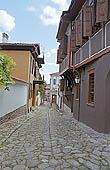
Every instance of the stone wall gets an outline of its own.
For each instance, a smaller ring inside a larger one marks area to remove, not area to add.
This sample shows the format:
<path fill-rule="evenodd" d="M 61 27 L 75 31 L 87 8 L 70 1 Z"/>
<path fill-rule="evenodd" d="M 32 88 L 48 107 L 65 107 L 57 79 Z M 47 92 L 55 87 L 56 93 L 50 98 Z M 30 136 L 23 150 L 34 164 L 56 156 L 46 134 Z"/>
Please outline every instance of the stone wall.
<path fill-rule="evenodd" d="M 3 122 L 8 122 L 8 121 L 17 117 L 20 116 L 27 114 L 27 112 L 26 105 L 23 106 L 17 109 L 12 112 L 9 113 L 2 117 L 0 117 L 0 124 L 5 123 Z"/>

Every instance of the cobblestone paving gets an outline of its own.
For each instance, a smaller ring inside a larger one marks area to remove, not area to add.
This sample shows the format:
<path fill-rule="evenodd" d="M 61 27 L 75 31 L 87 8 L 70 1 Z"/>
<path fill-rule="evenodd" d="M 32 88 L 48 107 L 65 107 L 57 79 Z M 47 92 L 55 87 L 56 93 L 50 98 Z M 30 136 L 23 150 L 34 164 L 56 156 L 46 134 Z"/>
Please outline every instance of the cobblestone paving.
<path fill-rule="evenodd" d="M 21 117 L 4 124 L 0 126 L 0 141 L 1 139 L 0 148 L 0 170 L 43 170 L 41 169 L 48 170 L 110 170 L 110 135 L 106 135 L 98 133 L 94 131 L 90 128 L 81 123 L 79 123 L 74 119 L 73 119 L 71 114 L 62 114 L 54 108 L 49 109 L 48 104 L 45 104 L 38 108 L 34 112 L 29 115 Z"/>

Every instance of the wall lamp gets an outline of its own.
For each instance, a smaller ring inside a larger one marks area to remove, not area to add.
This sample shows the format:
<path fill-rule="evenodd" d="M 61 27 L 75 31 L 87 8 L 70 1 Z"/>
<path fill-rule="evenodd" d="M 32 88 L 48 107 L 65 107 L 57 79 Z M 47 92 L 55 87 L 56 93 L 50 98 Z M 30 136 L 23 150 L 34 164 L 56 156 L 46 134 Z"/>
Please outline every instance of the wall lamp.
<path fill-rule="evenodd" d="M 78 84 L 80 83 L 80 78 L 77 74 L 75 78 L 75 83 Z"/>
<path fill-rule="evenodd" d="M 80 82 L 80 73 L 76 70 L 74 70 L 75 79 L 74 79 L 76 84 L 79 84 Z"/>

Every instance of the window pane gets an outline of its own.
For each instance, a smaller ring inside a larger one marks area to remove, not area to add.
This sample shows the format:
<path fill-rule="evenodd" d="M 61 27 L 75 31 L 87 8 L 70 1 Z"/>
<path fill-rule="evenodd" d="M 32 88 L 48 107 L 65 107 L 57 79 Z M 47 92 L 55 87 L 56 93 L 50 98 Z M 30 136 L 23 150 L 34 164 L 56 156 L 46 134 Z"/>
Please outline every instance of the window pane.
<path fill-rule="evenodd" d="M 89 74 L 89 103 L 94 103 L 94 73 L 90 73 L 92 74 Z"/>

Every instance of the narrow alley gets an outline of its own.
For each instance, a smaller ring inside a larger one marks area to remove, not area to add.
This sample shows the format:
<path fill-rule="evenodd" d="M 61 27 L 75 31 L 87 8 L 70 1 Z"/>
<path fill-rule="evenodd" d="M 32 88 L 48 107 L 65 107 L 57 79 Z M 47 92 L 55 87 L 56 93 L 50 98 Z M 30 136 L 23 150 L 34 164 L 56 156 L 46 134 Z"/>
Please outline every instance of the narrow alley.
<path fill-rule="evenodd" d="M 110 170 L 110 135 L 101 134 L 94 131 L 85 125 L 76 121 L 70 113 L 61 114 L 54 105 L 51 109 L 48 103 L 44 103 L 41 107 L 36 107 L 36 110 L 30 114 L 11 120 L 8 122 L 0 125 L 0 170 L 38 170 L 42 169 L 49 170 L 58 170 L 62 169 L 67 170 L 71 169 L 74 170 Z"/>

